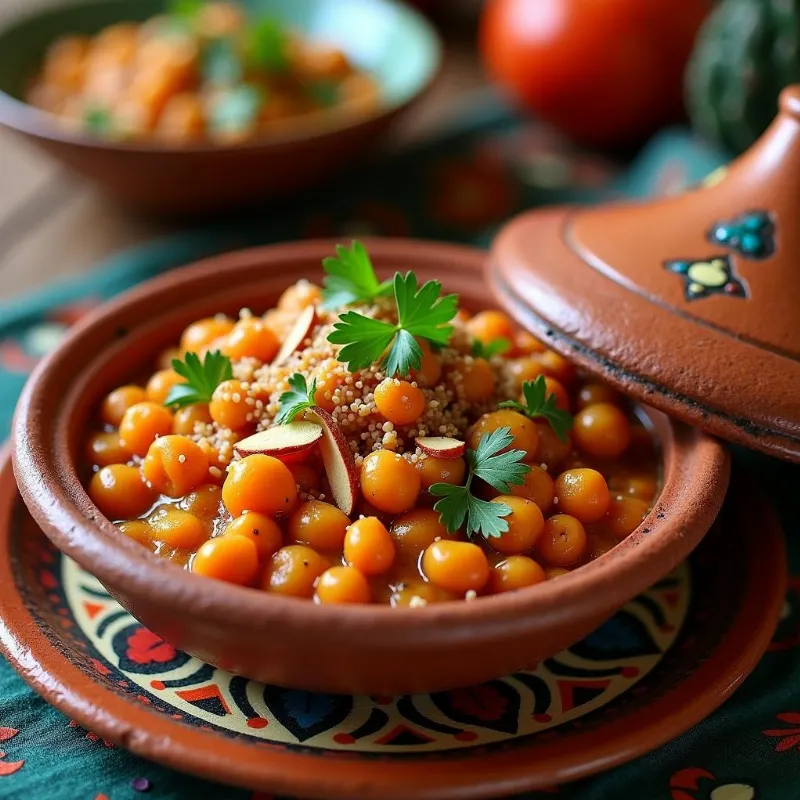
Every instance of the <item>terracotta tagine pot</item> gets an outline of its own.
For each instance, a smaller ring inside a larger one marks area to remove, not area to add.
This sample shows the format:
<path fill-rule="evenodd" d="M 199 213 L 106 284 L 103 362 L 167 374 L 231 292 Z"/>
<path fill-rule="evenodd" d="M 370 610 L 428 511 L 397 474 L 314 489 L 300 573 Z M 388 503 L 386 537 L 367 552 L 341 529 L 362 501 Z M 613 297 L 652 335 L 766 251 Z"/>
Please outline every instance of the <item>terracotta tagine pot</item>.
<path fill-rule="evenodd" d="M 321 280 L 321 259 L 333 252 L 333 241 L 279 245 L 216 257 L 149 282 L 106 305 L 79 323 L 32 375 L 18 404 L 13 433 L 14 470 L 22 496 L 38 524 L 58 548 L 95 576 L 145 626 L 187 652 L 230 671 L 272 684 L 339 693 L 404 694 L 475 684 L 513 672 L 554 654 L 590 633 L 631 598 L 642 592 L 684 560 L 706 533 L 721 507 L 729 475 L 728 453 L 716 439 L 656 411 L 647 411 L 662 454 L 663 491 L 639 528 L 610 552 L 558 580 L 503 595 L 409 609 L 374 606 L 321 606 L 206 579 L 151 556 L 101 515 L 83 489 L 79 474 L 83 434 L 101 398 L 153 360 L 193 320 L 219 312 L 236 312 L 242 306 L 260 310 L 273 306 L 283 290 L 301 277 Z M 486 254 L 473 248 L 410 241 L 377 239 L 364 241 L 380 274 L 414 270 L 421 282 L 435 278 L 461 296 L 463 306 L 473 311 L 493 306 L 482 277 Z"/>
<path fill-rule="evenodd" d="M 555 349 L 632 396 L 718 436 L 791 461 L 800 461 L 800 229 L 796 219 L 800 201 L 800 85 L 783 90 L 778 117 L 760 141 L 726 170 L 713 174 L 703 186 L 680 196 L 637 204 L 625 203 L 589 208 L 559 208 L 530 212 L 513 220 L 500 234 L 493 247 L 487 276 L 501 304 L 519 321 Z"/>

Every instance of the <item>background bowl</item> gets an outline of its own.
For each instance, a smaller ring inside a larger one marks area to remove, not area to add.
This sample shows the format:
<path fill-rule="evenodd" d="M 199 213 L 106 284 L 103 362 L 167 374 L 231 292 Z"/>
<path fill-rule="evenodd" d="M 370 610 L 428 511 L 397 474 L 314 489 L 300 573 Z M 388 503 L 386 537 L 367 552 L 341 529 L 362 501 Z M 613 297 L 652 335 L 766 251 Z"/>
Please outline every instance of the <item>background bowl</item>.
<path fill-rule="evenodd" d="M 123 143 L 106 141 L 64 129 L 53 117 L 23 102 L 24 90 L 47 48 L 58 36 L 73 33 L 94 33 L 114 22 L 143 20 L 165 9 L 165 0 L 101 0 L 97 2 L 48 8 L 12 23 L 0 32 L 0 123 L 43 147 L 47 152 L 124 203 L 146 212 L 179 216 L 203 214 L 262 199 L 279 197 L 313 185 L 351 165 L 381 141 L 381 133 L 430 86 L 440 67 L 441 45 L 433 28 L 421 15 L 396 0 L 239 0 L 256 15 L 275 16 L 312 40 L 321 40 L 338 45 L 356 65 L 372 74 L 379 83 L 382 101 L 374 113 L 357 118 L 323 110 L 302 124 L 237 145 L 198 144 L 180 148 L 158 143 Z"/>
<path fill-rule="evenodd" d="M 233 586 L 194 575 L 150 555 L 103 517 L 82 488 L 77 469 L 85 431 L 102 396 L 146 366 L 194 320 L 220 311 L 234 313 L 243 305 L 259 312 L 273 305 L 283 289 L 301 277 L 321 279 L 320 260 L 333 251 L 333 241 L 279 245 L 219 256 L 149 282 L 106 305 L 80 323 L 32 375 L 20 399 L 14 425 L 14 467 L 21 494 L 38 523 L 56 546 L 95 575 L 141 623 L 187 652 L 226 669 L 264 682 L 328 692 L 402 694 L 475 684 L 513 672 L 556 653 L 588 634 L 628 601 L 674 568 L 704 536 L 720 509 L 730 471 L 727 451 L 715 440 L 656 411 L 648 412 L 663 453 L 664 490 L 642 525 L 616 548 L 576 571 L 536 587 L 476 601 L 445 603 L 418 609 L 395 609 L 379 606 L 331 607 Z M 364 240 L 380 274 L 413 269 L 422 281 L 437 277 L 448 291 L 460 292 L 465 308 L 476 310 L 492 305 L 482 275 L 485 253 L 465 247 L 401 240 Z"/>

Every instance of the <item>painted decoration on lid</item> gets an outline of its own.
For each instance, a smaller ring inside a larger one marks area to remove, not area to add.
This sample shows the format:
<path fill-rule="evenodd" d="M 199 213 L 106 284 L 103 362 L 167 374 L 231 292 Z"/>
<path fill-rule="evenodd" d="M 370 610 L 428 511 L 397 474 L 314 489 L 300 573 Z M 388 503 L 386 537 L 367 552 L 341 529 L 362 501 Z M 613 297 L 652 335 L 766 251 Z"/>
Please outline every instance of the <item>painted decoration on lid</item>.
<path fill-rule="evenodd" d="M 684 284 L 684 295 L 687 301 L 692 301 L 720 294 L 732 297 L 748 298 L 746 283 L 735 274 L 731 259 L 725 255 L 721 255 L 699 260 L 678 259 L 665 262 L 664 268 L 682 277 Z"/>

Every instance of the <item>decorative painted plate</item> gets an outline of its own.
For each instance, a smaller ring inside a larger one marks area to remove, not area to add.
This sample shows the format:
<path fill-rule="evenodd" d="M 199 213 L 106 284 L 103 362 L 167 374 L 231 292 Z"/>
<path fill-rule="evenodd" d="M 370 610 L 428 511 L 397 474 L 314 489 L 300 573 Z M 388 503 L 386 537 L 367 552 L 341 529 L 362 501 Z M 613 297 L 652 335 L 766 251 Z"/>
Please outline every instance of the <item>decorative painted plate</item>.
<path fill-rule="evenodd" d="M 535 789 L 594 773 L 645 753 L 681 733 L 723 702 L 755 665 L 774 631 L 785 593 L 785 560 L 781 536 L 770 510 L 749 487 L 730 496 L 743 507 L 729 507 L 691 559 L 621 610 L 595 633 L 533 669 L 467 689 L 403 697 L 325 695 L 262 685 L 214 668 L 184 654 L 145 629 L 115 602 L 94 578 L 54 549 L 32 520 L 17 493 L 7 458 L 0 468 L 0 643 L 11 663 L 35 689 L 81 725 L 148 758 L 188 772 L 258 790 L 325 798 L 482 798 Z"/>

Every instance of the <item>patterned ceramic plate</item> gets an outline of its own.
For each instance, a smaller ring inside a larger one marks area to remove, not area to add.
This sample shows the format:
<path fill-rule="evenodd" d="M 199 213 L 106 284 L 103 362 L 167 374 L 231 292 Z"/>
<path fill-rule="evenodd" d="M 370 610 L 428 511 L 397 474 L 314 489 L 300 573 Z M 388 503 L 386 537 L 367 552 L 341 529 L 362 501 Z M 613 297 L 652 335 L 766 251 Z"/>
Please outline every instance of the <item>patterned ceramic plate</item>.
<path fill-rule="evenodd" d="M 83 726 L 140 754 L 184 771 L 261 790 L 329 798 L 461 798 L 501 796 L 587 775 L 647 752 L 690 727 L 719 705 L 738 685 L 764 652 L 776 623 L 784 595 L 785 563 L 780 532 L 771 514 L 748 489 L 731 493 L 743 507 L 729 507 L 692 559 L 629 604 L 590 637 L 533 669 L 467 689 L 403 697 L 324 695 L 261 685 L 201 663 L 150 633 L 116 603 L 93 577 L 54 550 L 29 516 L 17 494 L 7 459 L 0 469 L 0 640 L 10 660 L 39 693 Z"/>

